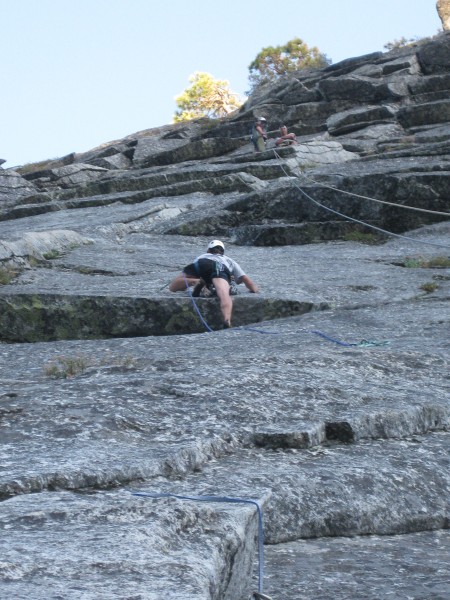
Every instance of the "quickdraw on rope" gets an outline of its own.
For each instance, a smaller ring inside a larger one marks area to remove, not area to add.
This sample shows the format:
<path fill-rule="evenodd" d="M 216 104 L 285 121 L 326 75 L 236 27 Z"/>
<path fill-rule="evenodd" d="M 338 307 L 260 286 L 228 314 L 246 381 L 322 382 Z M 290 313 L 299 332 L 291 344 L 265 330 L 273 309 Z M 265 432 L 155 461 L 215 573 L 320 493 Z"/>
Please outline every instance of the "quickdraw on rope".
<path fill-rule="evenodd" d="M 200 502 L 231 503 L 240 503 L 249 504 L 255 506 L 257 510 L 258 520 L 258 592 L 253 593 L 254 600 L 271 600 L 270 597 L 263 594 L 264 562 L 264 532 L 262 511 L 258 501 L 252 499 L 248 499 L 224 496 L 198 496 L 182 495 L 170 493 L 146 492 L 130 492 L 135 496 L 148 497 L 153 499 L 172 498 L 180 500 L 184 500 Z"/>

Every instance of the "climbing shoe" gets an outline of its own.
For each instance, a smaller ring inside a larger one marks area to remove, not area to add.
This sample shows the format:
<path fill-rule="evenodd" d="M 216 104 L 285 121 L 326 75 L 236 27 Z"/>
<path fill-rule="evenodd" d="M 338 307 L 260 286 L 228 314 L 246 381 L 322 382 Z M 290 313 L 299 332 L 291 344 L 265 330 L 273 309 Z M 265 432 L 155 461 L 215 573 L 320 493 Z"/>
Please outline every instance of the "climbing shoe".
<path fill-rule="evenodd" d="M 227 321 L 224 321 L 223 325 L 223 329 L 226 329 L 231 328 L 231 324 L 230 321 L 226 320 Z"/>

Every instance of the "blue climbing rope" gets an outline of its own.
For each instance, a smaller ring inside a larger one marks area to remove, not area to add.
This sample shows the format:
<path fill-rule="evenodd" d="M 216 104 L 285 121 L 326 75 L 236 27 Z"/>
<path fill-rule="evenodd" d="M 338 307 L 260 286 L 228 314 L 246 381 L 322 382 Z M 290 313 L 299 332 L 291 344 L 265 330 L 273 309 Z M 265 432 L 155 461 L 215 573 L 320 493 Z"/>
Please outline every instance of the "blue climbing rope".
<path fill-rule="evenodd" d="M 256 500 L 232 497 L 224 496 L 208 496 L 210 495 L 200 496 L 182 495 L 170 493 L 146 492 L 135 492 L 131 491 L 132 495 L 136 496 L 147 497 L 155 499 L 170 498 L 174 498 L 180 500 L 184 500 L 202 502 L 231 503 L 244 503 L 256 506 L 258 517 L 258 593 L 263 594 L 264 565 L 264 536 L 263 517 L 261 508 L 259 504 Z"/>
<path fill-rule="evenodd" d="M 193 304 L 195 310 L 200 319 L 200 320 L 205 328 L 208 332 L 213 332 L 213 330 L 204 319 L 196 303 L 186 278 L 185 274 L 183 273 L 184 280 L 186 285 L 186 288 Z"/>
<path fill-rule="evenodd" d="M 388 340 L 380 342 L 362 339 L 359 343 L 350 343 L 336 339 L 318 330 L 302 330 L 316 335 L 317 335 L 333 343 L 346 347 L 361 347 L 384 346 L 390 343 Z M 187 291 L 193 304 L 195 310 L 202 324 L 209 333 L 214 331 L 209 325 L 203 317 L 198 307 L 187 280 L 184 272 L 183 275 Z M 280 335 L 280 332 L 274 332 L 251 327 L 244 326 L 237 329 L 233 329 L 234 332 L 245 331 L 268 335 Z"/>
<path fill-rule="evenodd" d="M 308 332 L 319 336 L 327 340 L 342 346 L 349 347 L 361 347 L 380 346 L 384 346 L 389 344 L 390 342 L 387 340 L 379 342 L 375 341 L 369 340 L 364 339 L 359 342 L 355 343 L 351 343 L 339 340 L 332 337 L 318 330 L 308 330 Z"/>
<path fill-rule="evenodd" d="M 261 334 L 272 335 L 280 335 L 280 333 L 278 332 L 267 331 L 252 327 L 243 326 L 238 329 L 234 329 L 234 331 L 243 331 L 241 330 L 253 332 Z"/>
<path fill-rule="evenodd" d="M 329 341 L 345 347 L 360 347 L 383 346 L 388 345 L 390 342 L 386 340 L 378 342 L 378 341 L 364 339 L 359 342 L 351 343 L 339 340 L 328 335 L 318 330 L 312 330 L 302 329 L 301 331 L 317 335 Z M 273 332 L 251 327 L 242 327 L 233 331 L 249 331 L 262 334 L 275 335 L 281 335 L 281 332 Z"/>

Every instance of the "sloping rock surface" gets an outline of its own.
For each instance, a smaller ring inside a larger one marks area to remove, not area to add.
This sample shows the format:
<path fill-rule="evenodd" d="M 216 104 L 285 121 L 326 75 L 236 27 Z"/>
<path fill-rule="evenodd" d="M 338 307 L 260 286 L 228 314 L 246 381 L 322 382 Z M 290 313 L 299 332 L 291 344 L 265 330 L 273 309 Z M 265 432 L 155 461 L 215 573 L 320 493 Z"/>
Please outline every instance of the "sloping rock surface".
<path fill-rule="evenodd" d="M 352 58 L 320 71 L 298 73 L 257 90 L 239 112 L 220 122 L 204 120 L 143 131 L 83 153 L 13 171 L 0 168 L 0 589 L 6 598 L 247 600 L 257 590 L 276 598 L 411 598 L 447 600 L 450 497 L 449 443 L 450 115 L 449 33 L 395 51 Z M 261 287 L 260 295 L 241 292 L 234 298 L 233 329 L 222 331 L 218 300 L 171 294 L 166 287 L 174 275 L 217 237 L 224 239 L 228 251 Z M 255 154 L 247 139 L 255 114 L 268 117 L 274 138 L 281 123 L 297 134 L 299 145 L 275 149 L 272 138 L 265 153 Z"/>

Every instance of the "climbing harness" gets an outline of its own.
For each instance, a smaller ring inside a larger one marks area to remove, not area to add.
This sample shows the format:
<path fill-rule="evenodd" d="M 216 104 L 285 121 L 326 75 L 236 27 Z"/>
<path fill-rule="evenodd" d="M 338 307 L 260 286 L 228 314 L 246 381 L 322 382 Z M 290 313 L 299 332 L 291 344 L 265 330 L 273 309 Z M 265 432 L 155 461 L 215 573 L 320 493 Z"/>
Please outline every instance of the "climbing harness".
<path fill-rule="evenodd" d="M 228 503 L 240 503 L 249 504 L 255 506 L 257 510 L 258 520 L 258 591 L 253 593 L 251 599 L 260 600 L 271 600 L 271 598 L 263 593 L 264 563 L 264 537 L 263 514 L 258 500 L 224 496 L 208 496 L 210 495 L 200 496 L 182 495 L 170 493 L 148 492 L 143 492 L 131 491 L 131 495 L 152 498 L 152 499 L 173 498 L 183 500 L 199 502 Z"/>
<path fill-rule="evenodd" d="M 194 297 L 204 297 L 208 298 L 217 297 L 216 287 L 212 284 L 206 284 L 202 281 L 195 285 L 191 295 Z M 238 295 L 238 291 L 237 286 L 233 278 L 229 288 L 229 295 L 232 296 Z"/>

